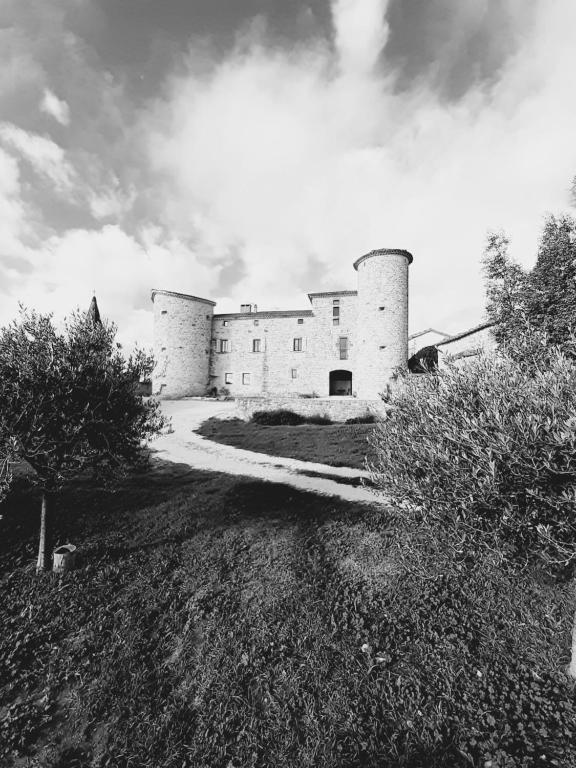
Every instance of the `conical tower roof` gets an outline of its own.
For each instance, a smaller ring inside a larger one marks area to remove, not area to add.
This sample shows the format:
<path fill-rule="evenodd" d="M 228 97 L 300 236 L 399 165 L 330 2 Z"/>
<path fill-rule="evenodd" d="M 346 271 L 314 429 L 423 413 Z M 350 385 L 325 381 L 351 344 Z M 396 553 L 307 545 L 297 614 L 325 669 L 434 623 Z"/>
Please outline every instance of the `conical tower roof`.
<path fill-rule="evenodd" d="M 101 325 L 101 321 L 100 314 L 95 294 L 91 300 L 91 302 L 88 311 L 88 317 L 92 320 L 93 324 Z"/>

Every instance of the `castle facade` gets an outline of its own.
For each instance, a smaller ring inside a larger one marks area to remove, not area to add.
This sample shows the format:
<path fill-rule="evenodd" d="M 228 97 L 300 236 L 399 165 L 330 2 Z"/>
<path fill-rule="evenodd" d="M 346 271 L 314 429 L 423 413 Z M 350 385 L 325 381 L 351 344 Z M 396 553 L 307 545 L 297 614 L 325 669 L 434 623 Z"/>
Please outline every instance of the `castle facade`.
<path fill-rule="evenodd" d="M 205 395 L 226 390 L 233 396 L 291 395 L 352 396 L 366 400 L 378 400 L 396 369 L 406 367 L 408 355 L 408 268 L 414 257 L 407 251 L 398 249 L 378 249 L 361 256 L 353 265 L 357 273 L 357 290 L 309 293 L 310 309 L 260 312 L 254 305 L 243 304 L 239 313 L 215 314 L 215 302 L 204 298 L 163 290 L 152 290 L 154 313 L 154 349 L 157 363 L 152 391 L 163 399 Z"/>

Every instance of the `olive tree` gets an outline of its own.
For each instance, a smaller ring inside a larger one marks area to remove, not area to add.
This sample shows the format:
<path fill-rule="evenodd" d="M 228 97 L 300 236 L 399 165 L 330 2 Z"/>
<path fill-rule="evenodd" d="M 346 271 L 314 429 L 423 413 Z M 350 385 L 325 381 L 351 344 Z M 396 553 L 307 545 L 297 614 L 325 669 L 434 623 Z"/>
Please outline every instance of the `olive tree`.
<path fill-rule="evenodd" d="M 61 332 L 57 330 L 50 315 L 44 315 L 21 308 L 20 317 L 0 331 L 0 492 L 10 481 L 10 465 L 18 461 L 26 461 L 34 471 L 34 481 L 42 493 L 37 571 L 48 568 L 51 515 L 55 494 L 67 480 L 89 470 L 108 482 L 118 480 L 129 468 L 147 459 L 143 448 L 147 440 L 160 432 L 165 423 L 157 401 L 144 399 L 136 393 L 136 382 L 150 375 L 154 365 L 152 356 L 139 349 L 126 358 L 115 340 L 116 326 L 101 322 L 94 300 L 90 313 L 74 313 Z"/>

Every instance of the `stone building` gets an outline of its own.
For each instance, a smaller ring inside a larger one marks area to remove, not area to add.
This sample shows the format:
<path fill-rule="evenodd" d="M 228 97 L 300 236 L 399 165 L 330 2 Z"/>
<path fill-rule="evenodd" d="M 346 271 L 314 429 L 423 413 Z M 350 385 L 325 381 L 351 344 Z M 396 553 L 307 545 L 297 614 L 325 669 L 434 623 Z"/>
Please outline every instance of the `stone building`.
<path fill-rule="evenodd" d="M 239 313 L 215 314 L 215 302 L 204 298 L 163 290 L 153 290 L 155 355 L 157 362 L 153 387 L 154 393 L 166 398 L 204 395 L 225 390 L 233 396 L 353 396 L 365 400 L 377 400 L 385 390 L 395 370 L 406 367 L 408 355 L 408 267 L 414 258 L 408 251 L 397 249 L 378 249 L 361 256 L 353 265 L 357 273 L 357 290 L 309 293 L 310 309 L 259 312 L 255 305 L 243 304 Z"/>

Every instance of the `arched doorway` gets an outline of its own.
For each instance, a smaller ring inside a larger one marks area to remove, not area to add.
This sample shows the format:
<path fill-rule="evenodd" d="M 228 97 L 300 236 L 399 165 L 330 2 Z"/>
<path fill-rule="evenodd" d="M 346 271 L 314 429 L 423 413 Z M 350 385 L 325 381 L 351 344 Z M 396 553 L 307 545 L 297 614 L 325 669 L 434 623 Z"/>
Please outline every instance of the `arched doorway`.
<path fill-rule="evenodd" d="M 329 392 L 330 396 L 352 396 L 352 375 L 351 371 L 345 370 L 335 370 L 330 372 L 329 377 Z"/>

